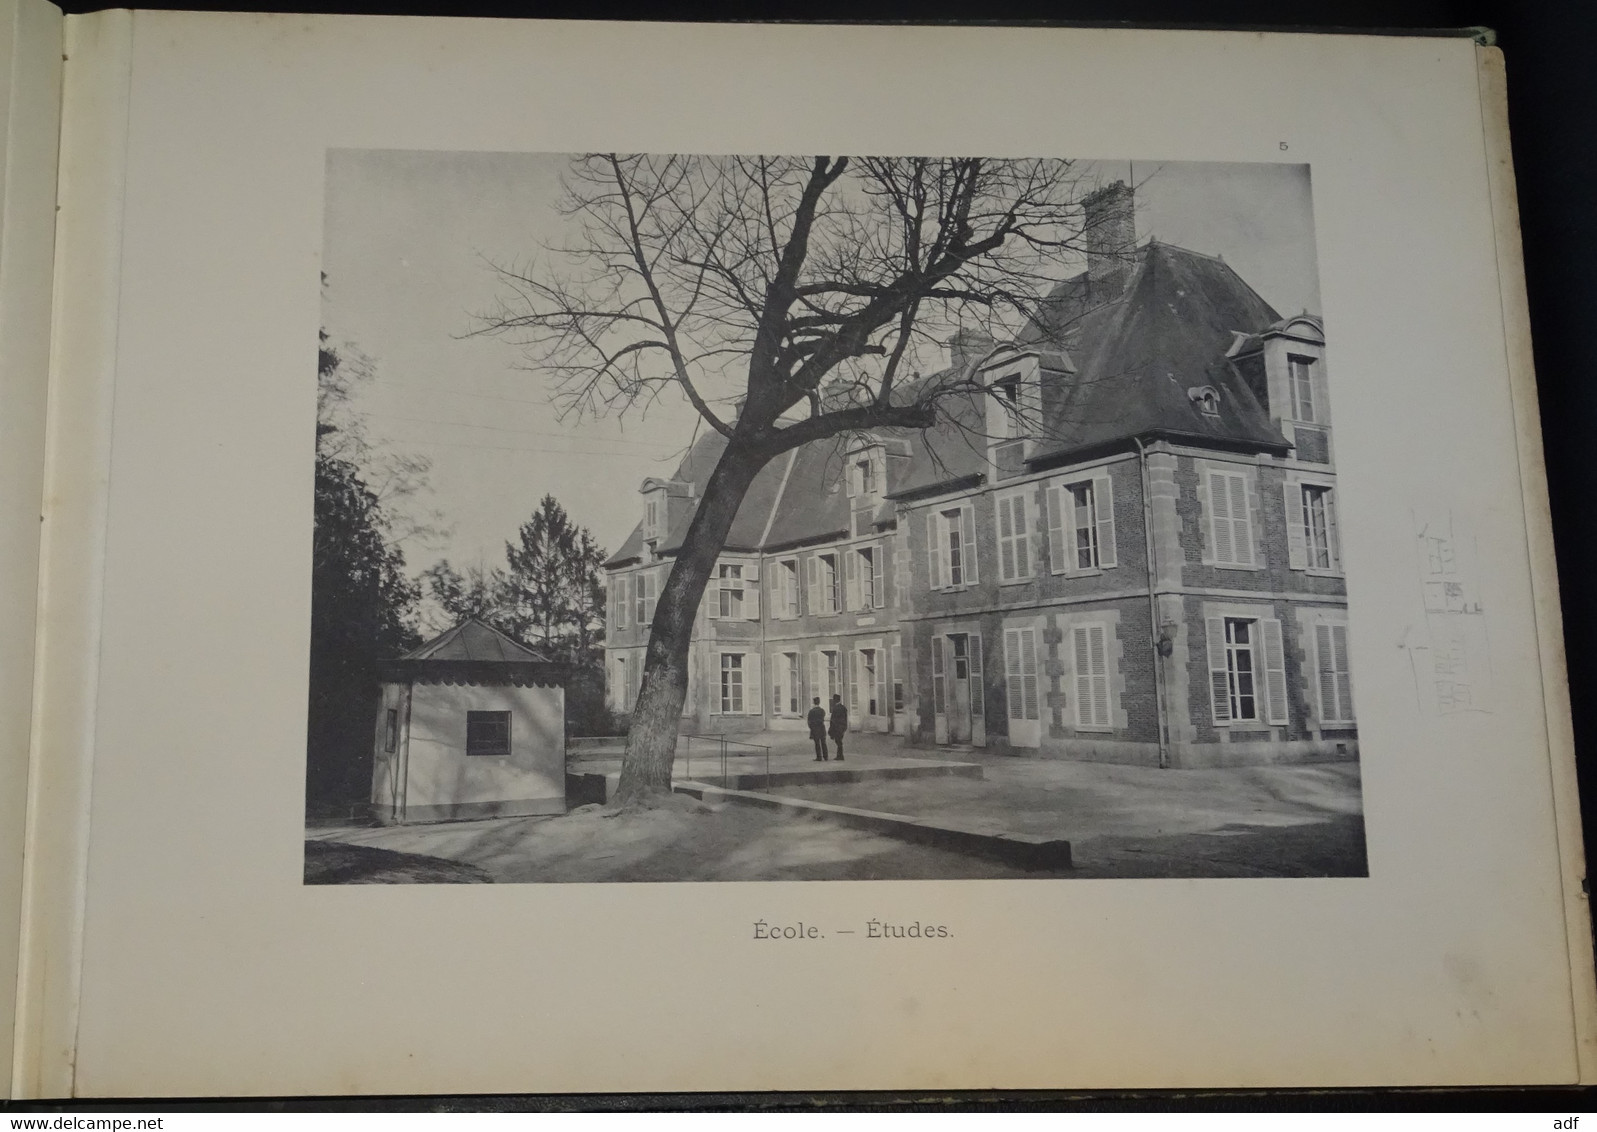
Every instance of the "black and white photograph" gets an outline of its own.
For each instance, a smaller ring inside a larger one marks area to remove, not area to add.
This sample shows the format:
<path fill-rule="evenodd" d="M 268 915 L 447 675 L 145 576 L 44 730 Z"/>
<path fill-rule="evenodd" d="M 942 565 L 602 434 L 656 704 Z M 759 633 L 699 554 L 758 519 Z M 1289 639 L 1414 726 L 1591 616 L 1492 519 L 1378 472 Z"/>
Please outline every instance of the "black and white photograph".
<path fill-rule="evenodd" d="M 327 152 L 318 360 L 304 880 L 308 884 L 1367 876 L 1355 673 L 1337 494 L 1335 332 L 1322 318 L 1309 165 L 1116 159 L 499 153 L 377 150 Z M 1416 515 L 1415 620 L 1405 644 L 1433 715 L 1489 710 L 1489 656 L 1467 646 L 1478 618 L 1467 529 L 1447 515 Z"/>

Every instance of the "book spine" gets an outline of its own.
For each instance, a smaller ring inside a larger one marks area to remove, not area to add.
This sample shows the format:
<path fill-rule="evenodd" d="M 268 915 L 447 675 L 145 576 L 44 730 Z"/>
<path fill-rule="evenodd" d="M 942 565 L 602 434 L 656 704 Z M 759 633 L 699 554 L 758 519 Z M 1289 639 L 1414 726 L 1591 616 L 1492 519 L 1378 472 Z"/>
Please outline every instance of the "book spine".
<path fill-rule="evenodd" d="M 12 1065 L 21 916 L 23 862 L 43 479 L 62 67 L 63 19 L 60 11 L 42 0 L 0 0 L 0 925 L 0 1065 Z"/>
<path fill-rule="evenodd" d="M 1477 47 L 1477 69 L 1507 355 L 1530 562 L 1544 704 L 1571 981 L 1572 1015 L 1580 1084 L 1597 1080 L 1597 979 L 1593 965 L 1593 940 L 1586 874 L 1557 569 L 1536 387 L 1515 178 L 1512 162 L 1503 52 L 1496 47 Z"/>
<path fill-rule="evenodd" d="M 22 896 L 21 937 L 12 1090 L 19 1097 L 67 1096 L 72 1092 L 77 1022 L 106 512 L 109 485 L 111 413 L 120 276 L 121 219 L 133 26 L 131 11 L 108 11 L 66 19 L 49 374 L 44 451 L 42 521 Z"/>

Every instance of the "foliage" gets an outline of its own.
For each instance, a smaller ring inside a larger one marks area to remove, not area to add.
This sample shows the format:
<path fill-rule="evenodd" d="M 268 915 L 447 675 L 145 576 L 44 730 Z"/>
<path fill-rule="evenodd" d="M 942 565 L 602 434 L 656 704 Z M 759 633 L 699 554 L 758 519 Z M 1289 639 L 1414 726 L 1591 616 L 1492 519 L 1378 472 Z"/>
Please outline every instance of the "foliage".
<path fill-rule="evenodd" d="M 390 515 L 356 458 L 370 451 L 362 438 L 323 418 L 318 424 L 315 476 L 309 714 L 307 744 L 307 806 L 314 812 L 346 812 L 369 796 L 378 661 L 402 654 L 420 642 L 413 619 L 419 589 L 405 574 L 403 553 L 397 544 Z M 319 371 L 323 393 L 348 383 L 341 354 L 322 337 Z"/>

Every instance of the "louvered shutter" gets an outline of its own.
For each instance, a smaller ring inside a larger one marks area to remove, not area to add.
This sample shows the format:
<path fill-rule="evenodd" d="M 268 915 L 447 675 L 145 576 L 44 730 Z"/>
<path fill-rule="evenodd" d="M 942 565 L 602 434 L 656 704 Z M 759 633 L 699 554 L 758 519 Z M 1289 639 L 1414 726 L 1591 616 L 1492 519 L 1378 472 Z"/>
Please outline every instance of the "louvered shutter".
<path fill-rule="evenodd" d="M 787 619 L 787 609 L 782 590 L 783 580 L 786 570 L 780 563 L 776 563 L 768 578 L 768 599 L 771 612 L 770 616 L 774 619 Z"/>
<path fill-rule="evenodd" d="M 1021 657 L 1021 634 L 1019 629 L 1005 629 L 1004 634 L 1005 658 L 1005 676 L 1008 717 L 1015 720 L 1024 719 L 1024 694 Z"/>
<path fill-rule="evenodd" d="M 1108 473 L 1094 477 L 1093 486 L 1097 525 L 1097 537 L 1099 553 L 1099 567 L 1104 568 L 1117 567 L 1117 553 L 1112 482 Z"/>
<path fill-rule="evenodd" d="M 1232 527 L 1228 477 L 1222 473 L 1212 472 L 1208 474 L 1209 520 L 1211 547 L 1215 562 L 1230 563 L 1235 561 L 1235 554 Z"/>
<path fill-rule="evenodd" d="M 1340 721 L 1351 722 L 1355 719 L 1351 694 L 1351 669 L 1347 649 L 1347 629 L 1345 625 L 1335 625 L 1330 627 L 1338 677 L 1338 710 Z"/>
<path fill-rule="evenodd" d="M 1069 568 L 1069 560 L 1066 556 L 1069 552 L 1064 539 L 1064 505 L 1061 497 L 1064 493 L 1060 486 L 1049 486 L 1045 492 L 1045 499 L 1048 533 L 1048 555 L 1050 572 L 1061 573 Z"/>
<path fill-rule="evenodd" d="M 1240 565 L 1251 565 L 1254 560 L 1253 536 L 1250 509 L 1250 493 L 1248 477 L 1240 475 L 1227 476 L 1230 485 L 1232 526 L 1236 549 L 1236 562 Z"/>
<path fill-rule="evenodd" d="M 1226 723 L 1231 720 L 1227 666 L 1224 619 L 1219 617 L 1206 618 L 1207 652 L 1208 666 L 1210 671 L 1212 710 L 1216 723 Z"/>
<path fill-rule="evenodd" d="M 819 649 L 811 650 L 809 670 L 809 685 L 807 689 L 807 696 L 804 701 L 806 712 L 809 706 L 813 706 L 813 700 L 824 695 L 824 657 Z"/>
<path fill-rule="evenodd" d="M 1030 577 L 1032 573 L 1031 562 L 1031 544 L 1032 534 L 1028 520 L 1027 496 L 1021 495 L 1012 498 L 1016 539 L 1015 555 L 1016 559 L 1016 576 L 1022 578 Z"/>
<path fill-rule="evenodd" d="M 886 718 L 890 713 L 890 706 L 888 700 L 888 654 L 886 649 L 875 649 L 875 664 L 876 680 L 875 697 L 877 708 L 876 715 Z"/>
<path fill-rule="evenodd" d="M 963 537 L 962 559 L 964 564 L 964 585 L 974 585 L 979 581 L 978 566 L 978 554 L 976 534 L 975 511 L 973 503 L 962 508 L 960 513 Z"/>
<path fill-rule="evenodd" d="M 972 717 L 980 717 L 984 715 L 984 703 L 985 687 L 982 675 L 982 639 L 980 634 L 972 633 L 968 635 L 969 666 L 972 688 L 970 697 Z"/>
<path fill-rule="evenodd" d="M 1267 721 L 1272 724 L 1286 724 L 1288 719 L 1287 684 L 1284 663 L 1284 654 L 1281 623 L 1276 619 L 1262 619 L 1258 622 L 1262 628 L 1265 675 L 1268 701 L 1267 708 Z"/>
<path fill-rule="evenodd" d="M 872 545 L 873 583 L 873 600 L 874 608 L 880 609 L 885 607 L 885 593 L 887 586 L 887 579 L 886 558 L 884 544 L 877 543 Z"/>
<path fill-rule="evenodd" d="M 1075 713 L 1078 727 L 1093 725 L 1093 698 L 1091 654 L 1088 626 L 1077 626 L 1072 630 L 1073 654 L 1075 673 Z"/>
<path fill-rule="evenodd" d="M 618 629 L 624 629 L 628 626 L 629 590 L 629 579 L 625 576 L 620 576 L 616 579 L 617 587 L 616 625 Z"/>
<path fill-rule="evenodd" d="M 1289 567 L 1295 570 L 1305 570 L 1308 564 L 1306 529 L 1307 525 L 1302 484 L 1289 480 L 1283 484 L 1283 492 L 1288 541 Z"/>
<path fill-rule="evenodd" d="M 711 579 L 705 590 L 705 600 L 708 606 L 707 618 L 713 620 L 720 619 L 721 593 L 721 587 L 720 564 L 714 565 Z"/>
<path fill-rule="evenodd" d="M 763 696 L 761 676 L 761 654 L 754 652 L 745 654 L 746 682 L 744 701 L 744 714 L 757 715 L 763 714 Z"/>
<path fill-rule="evenodd" d="M 941 715 L 946 713 L 944 637 L 935 636 L 931 639 L 933 700 L 934 714 Z"/>
<path fill-rule="evenodd" d="M 1024 718 L 1028 720 L 1039 719 L 1038 684 L 1035 635 L 1034 629 L 1023 629 L 1021 633 L 1021 666 Z"/>
<path fill-rule="evenodd" d="M 938 538 L 942 524 L 940 515 L 934 510 L 927 513 L 927 555 L 929 588 L 936 590 L 944 588 L 947 574 L 943 567 L 943 555 L 946 549 L 946 541 Z"/>
<path fill-rule="evenodd" d="M 813 554 L 804 559 L 807 576 L 806 612 L 813 616 L 821 612 L 819 577 L 820 571 L 819 556 Z"/>
<path fill-rule="evenodd" d="M 864 697 L 861 685 L 865 672 L 862 652 L 855 650 L 849 650 L 849 708 L 852 720 L 856 722 L 863 713 Z"/>
<path fill-rule="evenodd" d="M 744 567 L 745 584 L 744 589 L 745 619 L 759 621 L 761 617 L 761 598 L 760 569 L 757 562 Z"/>
<path fill-rule="evenodd" d="M 841 551 L 845 560 L 845 609 L 854 610 L 862 608 L 860 584 L 860 567 L 858 551 L 852 548 Z"/>
<path fill-rule="evenodd" d="M 1322 623 L 1316 625 L 1316 645 L 1319 699 L 1319 712 L 1322 723 L 1337 719 L 1338 703 L 1332 626 Z"/>

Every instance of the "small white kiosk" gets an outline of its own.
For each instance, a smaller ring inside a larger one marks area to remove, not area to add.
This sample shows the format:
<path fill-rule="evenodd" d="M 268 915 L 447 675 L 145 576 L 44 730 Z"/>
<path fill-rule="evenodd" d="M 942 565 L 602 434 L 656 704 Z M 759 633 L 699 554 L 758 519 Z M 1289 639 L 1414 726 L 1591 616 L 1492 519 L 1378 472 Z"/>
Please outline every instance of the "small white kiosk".
<path fill-rule="evenodd" d="M 375 817 L 387 824 L 562 813 L 566 810 L 564 698 L 568 667 L 551 661 L 481 621 L 471 618 L 401 658 L 382 665 L 382 688 L 376 723 L 372 805 Z"/>

